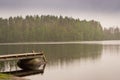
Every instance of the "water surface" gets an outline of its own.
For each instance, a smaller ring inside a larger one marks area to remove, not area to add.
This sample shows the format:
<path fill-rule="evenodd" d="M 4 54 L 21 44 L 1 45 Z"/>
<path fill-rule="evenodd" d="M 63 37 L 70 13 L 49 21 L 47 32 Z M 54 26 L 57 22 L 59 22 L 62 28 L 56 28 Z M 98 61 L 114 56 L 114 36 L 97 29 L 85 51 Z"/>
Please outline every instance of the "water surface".
<path fill-rule="evenodd" d="M 38 51 L 42 50 L 44 51 L 48 61 L 47 65 L 43 74 L 39 74 L 28 76 L 24 76 L 27 78 L 33 80 L 120 80 L 120 75 L 119 77 L 120 71 L 120 41 L 102 41 L 98 42 L 81 42 L 77 44 L 77 42 L 72 43 L 56 44 L 42 44 L 38 43 L 29 45 L 30 44 L 26 44 L 6 45 L 0 45 L 0 53 L 1 55 L 4 54 L 19 53 L 24 52 L 29 52 L 33 50 Z"/>

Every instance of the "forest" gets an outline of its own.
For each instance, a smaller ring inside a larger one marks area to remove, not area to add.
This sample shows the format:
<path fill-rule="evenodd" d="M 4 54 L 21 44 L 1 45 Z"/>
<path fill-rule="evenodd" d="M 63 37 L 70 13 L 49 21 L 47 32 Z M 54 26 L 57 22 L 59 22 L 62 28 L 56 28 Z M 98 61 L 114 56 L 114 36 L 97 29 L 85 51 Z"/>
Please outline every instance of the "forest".
<path fill-rule="evenodd" d="M 120 30 L 118 27 L 114 28 L 111 28 L 107 29 L 102 27 L 100 23 L 100 22 L 92 20 L 90 21 L 85 20 L 75 19 L 71 17 L 55 16 L 49 15 L 45 15 L 37 16 L 39 15 L 30 16 L 32 15 L 28 15 L 24 18 L 20 16 L 14 17 L 10 17 L 5 19 L 1 18 L 0 19 L 0 43 L 11 42 L 36 42 L 53 41 L 84 41 L 109 40 L 119 40 L 120 38 Z"/>

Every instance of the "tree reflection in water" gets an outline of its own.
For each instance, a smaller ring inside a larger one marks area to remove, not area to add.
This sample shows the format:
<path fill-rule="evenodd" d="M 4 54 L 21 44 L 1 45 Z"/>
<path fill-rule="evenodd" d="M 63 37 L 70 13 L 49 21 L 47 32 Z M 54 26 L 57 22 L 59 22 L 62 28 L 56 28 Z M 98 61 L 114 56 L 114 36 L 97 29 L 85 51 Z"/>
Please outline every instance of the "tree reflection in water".
<path fill-rule="evenodd" d="M 48 68 L 50 66 L 54 66 L 60 64 L 61 64 L 62 67 L 62 64 L 65 64 L 63 63 L 67 64 L 71 63 L 76 60 L 87 60 L 91 61 L 96 60 L 100 58 L 102 53 L 103 45 L 91 44 L 52 44 L 50 45 L 46 44 L 26 45 L 22 44 L 20 45 L 3 45 L 5 46 L 0 45 L 0 54 L 6 53 L 7 54 L 15 53 L 18 54 L 16 53 L 31 52 L 33 50 L 38 51 L 36 52 L 43 50 L 46 56 L 48 62 L 47 64 Z M 7 65 L 7 64 L 11 64 L 7 62 L 3 62 L 1 63 L 0 64 L 4 67 L 0 67 L 0 70 L 3 71 L 4 71 Z M 12 72 L 13 70 L 13 68 L 18 70 L 21 70 L 17 67 L 13 67 L 12 68 L 8 67 Z M 15 66 L 14 61 L 13 62 L 11 65 L 12 66 L 14 65 Z"/>

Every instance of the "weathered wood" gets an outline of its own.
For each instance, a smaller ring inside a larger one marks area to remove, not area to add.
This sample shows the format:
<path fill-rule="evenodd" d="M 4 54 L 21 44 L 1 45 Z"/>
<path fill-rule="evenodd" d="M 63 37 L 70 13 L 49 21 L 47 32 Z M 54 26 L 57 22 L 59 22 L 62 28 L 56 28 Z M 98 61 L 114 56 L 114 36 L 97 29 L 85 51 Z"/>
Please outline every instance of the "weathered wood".
<path fill-rule="evenodd" d="M 16 54 L 4 55 L 0 55 L 0 61 L 7 60 L 11 60 L 20 59 L 24 59 L 35 58 L 44 57 L 43 52 L 35 53 L 36 52 L 32 53 L 24 53 Z"/>
<path fill-rule="evenodd" d="M 4 74 L 11 74 L 15 76 L 22 77 L 36 74 L 43 74 L 46 66 L 46 64 L 45 64 L 40 68 L 42 69 L 34 70 L 18 70 L 14 71 L 2 72 Z"/>
<path fill-rule="evenodd" d="M 1 72 L 4 74 L 11 74 L 15 76 L 22 77 L 33 75 L 38 74 L 43 74 L 44 72 L 44 70 L 42 69 L 38 70 L 21 70 L 17 71 L 5 72 Z"/>

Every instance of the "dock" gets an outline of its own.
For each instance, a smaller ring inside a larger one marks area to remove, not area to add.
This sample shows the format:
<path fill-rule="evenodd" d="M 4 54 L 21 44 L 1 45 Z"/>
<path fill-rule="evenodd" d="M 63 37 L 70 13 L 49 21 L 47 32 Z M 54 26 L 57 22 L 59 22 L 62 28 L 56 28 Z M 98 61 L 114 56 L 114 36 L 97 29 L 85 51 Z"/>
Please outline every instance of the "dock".
<path fill-rule="evenodd" d="M 47 61 L 45 56 L 43 52 L 44 51 L 38 52 L 34 52 L 34 51 L 31 53 L 24 53 L 14 54 L 4 55 L 0 55 L 0 61 L 3 62 L 8 61 L 6 60 L 10 61 L 11 60 L 16 61 L 15 64 L 20 68 L 23 70 L 27 71 L 25 70 L 27 70 L 31 71 L 29 70 L 39 70 L 39 67 L 43 65 L 43 69 L 41 70 L 44 70 L 44 65 L 46 65 Z M 10 64 L 9 65 L 8 63 L 9 67 L 11 67 Z"/>
<path fill-rule="evenodd" d="M 24 59 L 37 58 L 44 58 L 44 61 L 46 61 L 45 57 L 43 53 L 44 52 L 37 52 L 39 53 L 35 52 L 31 52 L 33 53 L 22 53 L 16 54 L 4 55 L 0 55 L 0 61 L 9 60 L 17 60 Z"/>

